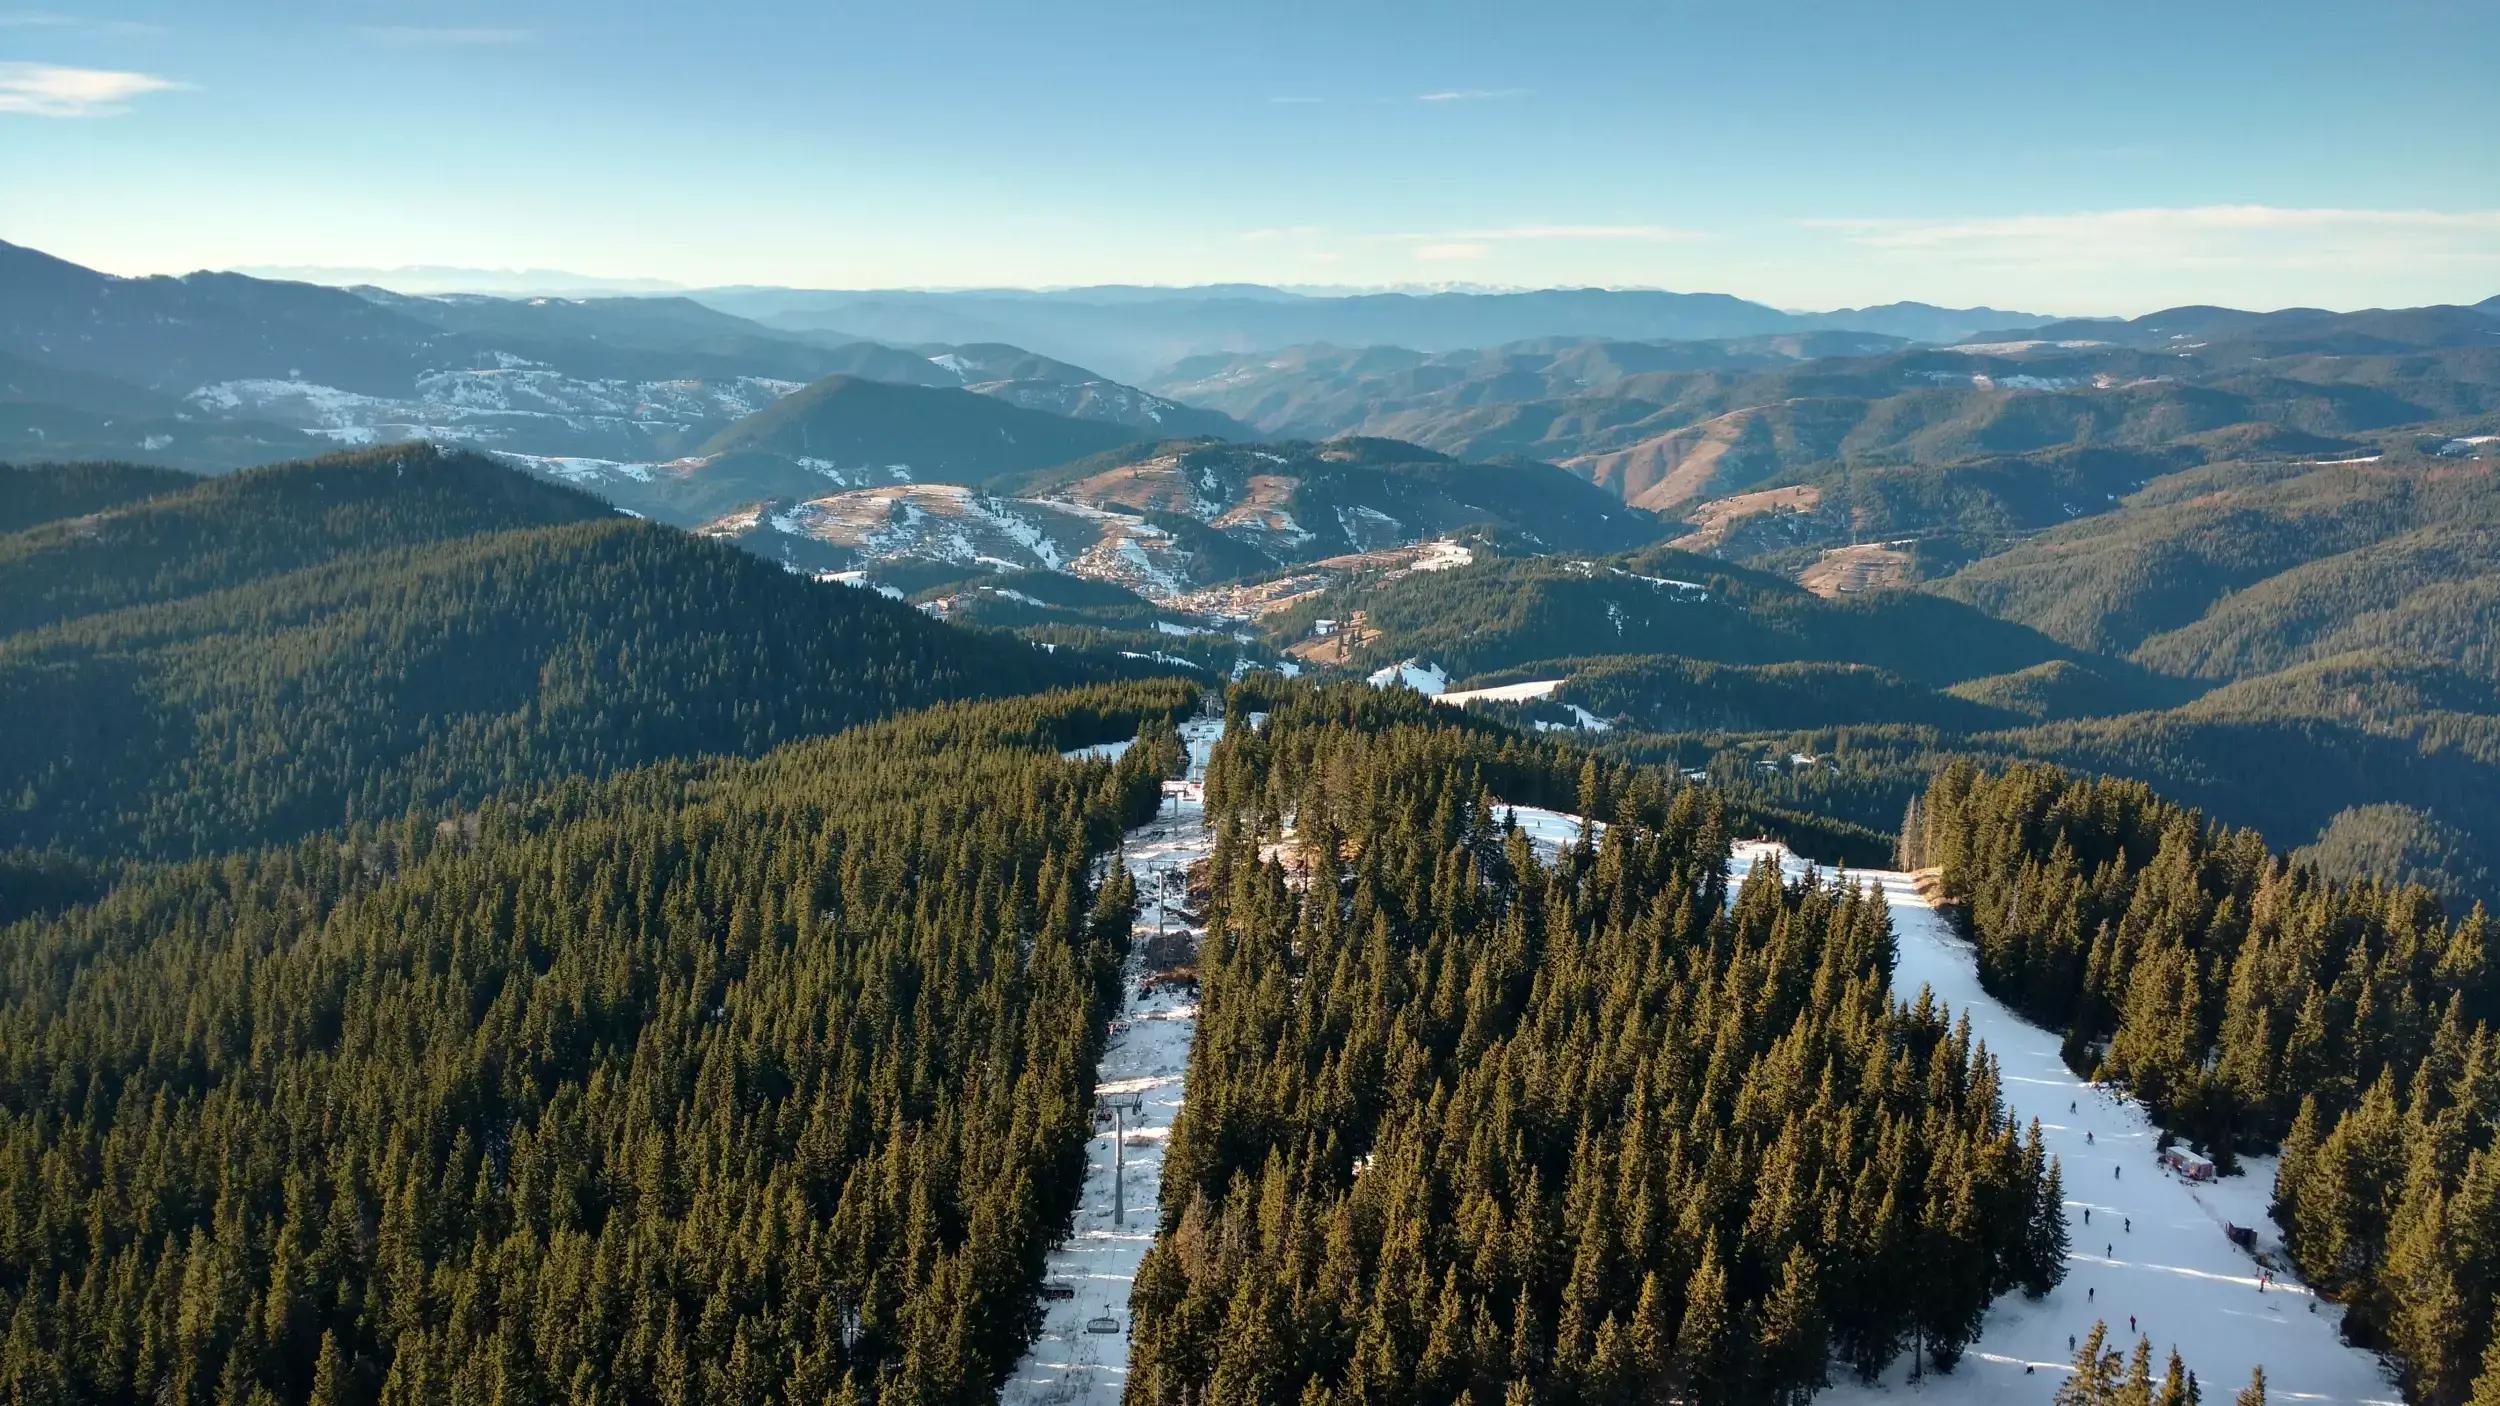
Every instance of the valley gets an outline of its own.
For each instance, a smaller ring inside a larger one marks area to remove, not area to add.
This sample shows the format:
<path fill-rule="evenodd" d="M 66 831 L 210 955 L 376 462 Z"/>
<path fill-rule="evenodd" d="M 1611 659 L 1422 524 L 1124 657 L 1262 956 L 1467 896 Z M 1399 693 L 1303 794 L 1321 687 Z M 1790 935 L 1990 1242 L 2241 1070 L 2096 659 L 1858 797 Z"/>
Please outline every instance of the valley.
<path fill-rule="evenodd" d="M 418 292 L 217 274 L 123 277 L 0 244 L 0 1321 L 0 1386 L 44 1400 L 275 1403 L 498 1401 L 1642 1406 L 1908 1399 L 2173 1406 L 2264 1376 L 2274 1400 L 2481 1406 L 2499 1390 L 2500 1101 L 2491 903 L 2500 887 L 2500 300 L 2346 312 L 2188 307 L 2093 319 L 1908 303 L 1820 312 L 1654 289 L 1352 291 L 1277 286 Z"/>

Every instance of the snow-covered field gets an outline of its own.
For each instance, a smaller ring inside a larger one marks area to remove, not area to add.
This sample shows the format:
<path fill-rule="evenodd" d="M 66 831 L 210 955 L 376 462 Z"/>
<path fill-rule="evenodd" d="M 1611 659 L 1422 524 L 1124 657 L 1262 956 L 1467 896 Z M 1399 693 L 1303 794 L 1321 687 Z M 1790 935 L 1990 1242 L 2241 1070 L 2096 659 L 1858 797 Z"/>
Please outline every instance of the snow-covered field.
<path fill-rule="evenodd" d="M 1404 686 L 1431 697 L 1439 697 L 1446 691 L 1448 674 L 1438 665 L 1418 660 L 1409 660 L 1375 671 L 1367 680 L 1376 687 Z"/>
<path fill-rule="evenodd" d="M 1472 702 L 1525 702 L 1549 698 L 1565 684 L 1565 680 L 1555 679 L 1435 694 L 1435 702 L 1462 707 Z M 1559 704 L 1572 715 L 1569 721 L 1534 720 L 1538 732 L 1569 731 L 1609 731 L 1613 724 L 1577 704 L 1566 702 Z M 1388 670 L 1371 676 L 1375 685 L 1386 686 Z"/>
<path fill-rule="evenodd" d="M 1512 702 L 1545 698 L 1561 688 L 1566 680 L 1554 679 L 1519 683 L 1495 687 L 1448 692 L 1439 695 L 1439 701 L 1445 704 L 1461 706 L 1474 700 Z"/>
<path fill-rule="evenodd" d="M 1914 1399 L 1950 1403 L 2048 1403 L 2072 1363 L 2068 1335 L 2081 1339 L 2096 1319 L 2110 1322 L 2115 1346 L 2131 1347 L 2130 1319 L 2154 1343 L 2156 1367 L 2174 1344 L 2202 1384 L 2206 1401 L 2227 1400 L 2262 1363 L 2273 1401 L 2392 1403 L 2402 1400 L 2374 1356 L 2342 1344 L 2337 1332 L 2342 1310 L 2278 1273 L 2260 1293 L 2257 1261 L 2225 1237 L 2225 1222 L 2259 1228 L 2261 1249 L 2281 1265 L 2279 1236 L 2268 1215 L 2273 1173 L 2271 1159 L 2246 1159 L 2246 1174 L 2201 1186 L 2163 1172 L 2153 1158 L 2158 1131 L 2138 1106 L 2078 1079 L 2062 1064 L 2057 1037 L 2011 1013 L 1980 988 L 1973 954 L 1903 873 L 1859 872 L 1848 880 L 1880 884 L 1899 940 L 1895 995 L 1906 999 L 1923 985 L 1970 1021 L 2003 1068 L 2009 1105 L 2020 1120 L 2040 1119 L 2048 1149 L 2062 1164 L 2071 1248 L 2067 1278 L 2036 1304 L 2014 1291 L 1992 1305 L 1979 1340 L 1954 1373 L 1909 1384 L 1905 1360 L 1870 1387 L 1841 1372 L 1818 1401 L 1845 1405 Z M 1776 863 L 1791 880 L 1807 872 L 1808 863 L 1776 844 L 1738 845 L 1730 869 L 1740 878 L 1758 862 Z"/>
<path fill-rule="evenodd" d="M 1135 930 L 1142 940 L 1126 971 L 1126 1000 L 1097 1073 L 1098 1097 L 1133 1104 L 1137 1111 L 1124 1117 L 1124 1145 L 1115 1149 L 1109 1128 L 1100 1129 L 1089 1147 L 1089 1169 L 1071 1235 L 1049 1256 L 1045 1282 L 1073 1287 L 1074 1298 L 1045 1301 L 1045 1326 L 1001 1392 L 1004 1406 L 1117 1406 L 1126 1383 L 1130 1322 L 1128 1300 L 1136 1269 L 1157 1228 L 1163 1152 L 1183 1101 L 1183 1082 L 1196 1023 L 1195 995 L 1161 989 L 1140 997 L 1143 940 L 1165 924 L 1186 925 L 1180 906 L 1186 869 L 1212 851 L 1200 785 L 1171 787 L 1156 819 L 1127 833 L 1122 856 L 1140 891 Z M 1179 731 L 1189 755 L 1189 779 L 1203 784 L 1209 757 L 1225 726 L 1220 718 L 1187 721 Z M 1117 1168 L 1122 1216 L 1114 1220 L 1115 1156 L 1124 1164 Z M 1090 1330 L 1108 1320 L 1112 1331 Z"/>
<path fill-rule="evenodd" d="M 1494 806 L 1491 818 L 1496 825 L 1515 824 L 1527 837 L 1533 849 L 1541 859 L 1549 862 L 1562 851 L 1576 845 L 1584 820 L 1579 816 L 1540 807 L 1505 805 Z M 1592 835 L 1592 840 L 1602 839 L 1607 827 L 1605 822 L 1598 822 Z"/>

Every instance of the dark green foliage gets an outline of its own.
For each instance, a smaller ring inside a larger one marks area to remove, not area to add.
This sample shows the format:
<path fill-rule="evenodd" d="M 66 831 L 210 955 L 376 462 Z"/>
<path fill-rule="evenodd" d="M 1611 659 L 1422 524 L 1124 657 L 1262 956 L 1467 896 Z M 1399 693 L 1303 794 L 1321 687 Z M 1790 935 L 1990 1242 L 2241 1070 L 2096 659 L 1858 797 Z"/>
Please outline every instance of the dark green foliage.
<path fill-rule="evenodd" d="M 2017 715 L 1913 683 L 1888 670 L 1863 664 L 1810 661 L 1752 666 L 1723 664 L 1669 656 L 1621 656 L 1584 660 L 1554 660 L 1467 681 L 1469 689 L 1525 680 L 1535 676 L 1568 680 L 1553 698 L 1581 706 L 1600 718 L 1655 732 L 1773 732 L 1870 724 L 1901 723 L 1969 731 L 2007 724 Z"/>
<path fill-rule="evenodd" d="M 0 534 L 11 534 L 42 524 L 98 513 L 154 496 L 177 492 L 197 484 L 192 476 L 173 470 L 119 463 L 82 462 L 0 465 Z"/>
<path fill-rule="evenodd" d="M 2271 855 L 2252 833 L 2219 829 L 2135 783 L 2073 780 L 2049 767 L 2019 767 L 1992 777 L 1960 764 L 1942 773 L 1924 799 L 1925 842 L 1993 993 L 2065 1036 L 2069 1063 L 2130 1086 L 2164 1122 L 2203 1143 L 2226 1168 L 2236 1150 L 2281 1146 L 2275 1210 L 2302 1275 L 2352 1305 L 2346 1328 L 2359 1341 L 2387 1347 L 2404 1371 L 2410 1399 L 2440 1406 L 2463 1401 L 2487 1346 L 2500 1260 L 2500 1044 L 2490 1028 L 2500 1009 L 2492 926 L 2480 908 L 2452 923 L 2428 890 L 2373 881 L 2335 883 Z"/>
<path fill-rule="evenodd" d="M 2341 882 L 2364 880 L 2433 888 L 2452 911 L 2465 911 L 2481 895 L 2493 892 L 2489 874 L 2472 856 L 2479 851 L 2470 838 L 2418 809 L 2397 805 L 2376 805 L 2351 808 L 2337 813 L 2314 842 L 2295 851 L 2295 860 L 2315 866 L 2326 878 Z"/>
<path fill-rule="evenodd" d="M 1312 615 L 1343 619 L 1359 610 L 1376 637 L 1359 652 L 1359 663 L 1374 667 L 1405 658 L 1428 658 L 1459 678 L 1575 656 L 1658 655 L 1736 665 L 1821 661 L 1874 666 L 1931 687 L 2021 669 L 2076 653 L 2024 627 L 1994 620 L 1953 600 L 1895 591 L 1827 601 L 1777 578 L 1682 553 L 1650 553 L 1607 563 L 1551 558 L 1494 561 L 1339 591 L 1279 622 L 1288 632 Z"/>
<path fill-rule="evenodd" d="M 930 712 L 743 762 L 667 765 L 444 823 L 395 822 L 263 854 L 156 869 L 97 904 L 8 929 L 0 948 L 0 1374 L 15 1399 L 67 1402 L 611 1402 L 902 1400 L 959 1406 L 986 1402 L 1030 1331 L 1044 1249 L 1076 1203 L 1101 1045 L 1134 898 L 1124 877 L 1088 893 L 1088 862 L 1157 802 L 1157 776 L 1179 759 L 1166 724 L 1196 701 L 1187 687 L 1154 684 Z M 1062 763 L 1054 749 L 1139 730 L 1150 738 L 1115 765 Z"/>
<path fill-rule="evenodd" d="M 1417 698 L 1357 688 L 1287 694 L 1264 730 L 1227 739 L 1209 781 L 1210 805 L 1222 815 L 1187 1104 L 1164 1165 L 1165 1226 L 1136 1280 L 1132 1401 L 1258 1402 L 1798 1401 L 1824 1380 L 1830 1350 L 1870 1375 L 1908 1348 L 1949 1369 L 1994 1293 L 2059 1276 L 2028 1235 L 2046 1174 L 1998 1103 L 1996 1063 L 1945 1010 L 1891 999 L 1892 936 L 1879 898 L 1754 878 L 1730 895 L 1726 820 L 1708 791 L 1585 760 L 1576 778 Z M 1494 799 L 1531 794 L 1614 822 L 1546 863 L 1497 821 Z M 1278 862 L 1258 858 L 1285 813 L 1296 827 Z"/>
<path fill-rule="evenodd" d="M 2107 1322 L 2096 1321 L 2076 1351 L 2071 1374 L 2060 1384 L 2054 1398 L 2055 1406 L 2193 1406 L 2201 1389 L 2176 1348 L 2171 1349 L 2165 1369 L 2156 1377 L 2150 1340 L 2139 1335 L 2132 1355 L 2122 1355 L 2111 1343 Z M 2250 1386 L 2237 1397 L 2238 1406 L 2264 1406 L 2263 1368 L 2256 1368 Z"/>
<path fill-rule="evenodd" d="M 679 755 L 746 753 L 944 699 L 1030 691 L 1096 671 L 1014 641 L 956 633 L 873 593 L 807 582 L 737 551 L 667 529 L 614 517 L 572 526 L 483 536 L 413 552 L 373 553 L 188 601 L 104 615 L 0 644 L 0 712 L 22 722 L 0 738 L 0 845 L 64 844 L 88 850 L 180 857 L 274 840 L 414 807 L 459 807 L 511 790 Z"/>
<path fill-rule="evenodd" d="M 612 518 L 614 513 L 592 497 L 520 474 L 482 456 L 419 444 L 345 454 L 188 483 L 187 491 L 148 497 L 74 521 L 60 521 L 0 538 L 0 636 L 120 608 L 214 592 L 354 554 L 449 540 L 481 532 Z M 115 483 L 129 478 L 126 471 L 99 467 L 92 474 Z"/>
<path fill-rule="evenodd" d="M 2167 700 L 2163 688 L 2128 672 L 2117 672 L 2115 677 L 2061 658 L 2007 674 L 1975 679 L 1953 685 L 1947 692 L 2002 717 L 2050 722 L 2123 713 L 2158 705 Z"/>
<path fill-rule="evenodd" d="M 441 808 L 678 755 L 747 753 L 937 701 L 1020 692 L 1149 668 L 949 629 L 876 594 L 807 581 L 728 547 L 604 512 L 594 501 L 482 460 L 416 447 L 239 474 L 101 515 L 0 538 L 0 608 L 25 620 L 83 616 L 0 641 L 0 848 L 60 845 L 86 852 L 175 858 L 241 848 L 421 807 Z"/>
<path fill-rule="evenodd" d="M 2491 546 L 2500 530 L 2500 481 L 2485 471 L 2436 471 L 2439 460 L 2391 459 L 2383 463 L 2228 465 L 2170 475 L 2128 499 L 2123 510 L 2084 520 L 1971 567 L 1940 585 L 1941 591 L 2083 649 L 2124 653 L 2157 670 L 2216 678 L 2241 677 L 2356 648 L 2401 648 L 2491 672 Z"/>
<path fill-rule="evenodd" d="M 1071 419 L 955 388 L 899 385 L 839 373 L 816 382 L 725 428 L 695 452 L 705 455 L 752 452 L 824 459 L 845 466 L 908 463 L 920 481 L 980 483 L 1082 457 L 1147 437 L 1140 430 L 1099 421 Z"/>

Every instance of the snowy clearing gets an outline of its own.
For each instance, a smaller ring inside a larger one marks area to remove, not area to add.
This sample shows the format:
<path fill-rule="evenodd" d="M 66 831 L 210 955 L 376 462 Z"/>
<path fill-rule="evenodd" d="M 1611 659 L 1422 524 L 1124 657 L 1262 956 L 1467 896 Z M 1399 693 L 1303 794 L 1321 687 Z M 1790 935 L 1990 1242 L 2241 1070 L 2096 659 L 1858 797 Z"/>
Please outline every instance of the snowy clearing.
<path fill-rule="evenodd" d="M 2273 1401 L 2400 1403 L 2398 1393 L 2374 1357 L 2339 1340 L 2340 1309 L 2279 1272 L 2260 1293 L 2257 1262 L 2224 1236 L 2225 1222 L 2258 1228 L 2263 1247 L 2280 1263 L 2279 1234 L 2267 1214 L 2272 1188 L 2272 1159 L 2249 1158 L 2247 1174 L 2200 1186 L 2163 1172 L 2153 1159 L 2158 1130 L 2136 1104 L 2075 1077 L 2060 1060 L 2058 1037 L 2017 1017 L 1980 989 L 1973 953 L 1904 873 L 1868 871 L 1846 874 L 1847 882 L 1880 884 L 1899 941 L 1894 997 L 1908 1000 L 1923 986 L 1970 1022 L 2002 1066 L 2009 1104 L 2019 1120 L 2040 1120 L 2049 1152 L 2062 1163 L 2071 1247 L 2066 1281 L 2037 1303 L 2013 1291 L 1991 1305 L 1979 1339 L 1953 1373 L 1909 1384 L 1905 1359 L 1870 1386 L 1841 1371 L 1818 1402 L 2050 1403 L 2070 1367 L 2069 1333 L 2080 1339 L 2097 1319 L 2111 1323 L 2113 1347 L 2130 1349 L 2129 1315 L 2152 1341 L 2157 1365 L 2175 1343 L 2210 1401 L 2225 1400 L 2262 1363 Z M 1752 842 L 1734 848 L 1730 873 L 1739 879 L 1759 862 L 1775 863 L 1792 882 L 1809 871 L 1810 864 L 1777 844 Z"/>
<path fill-rule="evenodd" d="M 1448 675 L 1441 667 L 1419 660 L 1408 660 L 1374 672 L 1367 679 L 1375 687 L 1404 686 L 1428 696 L 1439 697 L 1446 691 Z"/>
<path fill-rule="evenodd" d="M 1459 706 L 1477 700 L 1509 702 L 1545 698 L 1563 686 L 1565 680 L 1554 679 L 1519 683 L 1495 687 L 1442 693 L 1437 697 L 1441 703 Z"/>
<path fill-rule="evenodd" d="M 1535 721 L 1534 726 L 1539 733 L 1576 730 L 1604 732 L 1612 730 L 1614 724 L 1596 715 L 1581 705 L 1566 702 L 1561 705 L 1573 714 L 1572 722 L 1549 722 L 1541 719 Z"/>
<path fill-rule="evenodd" d="M 1492 819 L 1496 825 L 1515 824 L 1524 833 L 1541 859 L 1548 860 L 1576 844 L 1585 821 L 1578 815 L 1532 806 L 1497 805 L 1493 808 Z M 1592 839 L 1602 839 L 1607 827 L 1604 822 L 1597 822 Z"/>

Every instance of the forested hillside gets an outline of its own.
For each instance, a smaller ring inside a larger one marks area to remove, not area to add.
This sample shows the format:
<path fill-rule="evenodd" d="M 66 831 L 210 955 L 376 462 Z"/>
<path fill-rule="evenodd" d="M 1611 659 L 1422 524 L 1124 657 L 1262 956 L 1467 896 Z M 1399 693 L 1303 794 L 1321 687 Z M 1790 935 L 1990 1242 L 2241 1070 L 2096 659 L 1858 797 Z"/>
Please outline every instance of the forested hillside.
<path fill-rule="evenodd" d="M 1134 894 L 1123 878 L 1089 892 L 1088 863 L 1156 802 L 1158 774 L 1179 762 L 1165 721 L 1195 705 L 1192 689 L 1152 684 L 931 712 L 744 762 L 664 765 L 441 825 L 394 820 L 255 856 L 155 869 L 98 903 L 0 933 L 0 1375 L 17 1401 L 389 1402 L 600 1400 L 626 1406 L 761 1400 L 985 1403 L 1030 1330 L 1043 1251 L 1073 1205 L 1091 1123 L 1092 1083 Z M 1116 765 L 1064 763 L 1056 749 L 1138 732 L 1149 737 Z"/>
<path fill-rule="evenodd" d="M 1024 692 L 1120 671 L 1076 654 L 1049 655 L 1007 638 L 957 632 L 874 594 L 810 582 L 719 544 L 611 514 L 589 499 L 478 459 L 420 449 L 380 452 L 247 473 L 91 517 L 0 538 L 0 608 L 19 632 L 0 637 L 0 762 L 0 848 L 61 846 L 97 854 L 180 857 L 245 847 L 423 807 L 466 807 L 500 794 L 682 755 L 747 753 L 943 700 Z"/>
<path fill-rule="evenodd" d="M 1162 1234 L 1138 1274 L 1132 1400 L 1262 1401 L 1797 1400 L 1824 1381 L 1829 1354 L 1870 1375 L 1907 1348 L 1950 1368 L 1997 1292 L 2048 1289 L 2064 1271 L 2055 1170 L 2000 1108 L 1995 1064 L 1948 1012 L 1889 991 L 1892 939 L 1881 900 L 1754 879 L 1728 902 L 1726 821 L 1709 793 L 1594 764 L 1539 771 L 1496 732 L 1404 696 L 1342 689 L 1289 696 L 1264 729 L 1227 741 L 1209 781 L 1210 809 L 1228 816 L 1212 867 L 1199 1034 L 1164 1179 Z M 1494 804 L 1577 786 L 1580 811 L 1613 821 L 1543 859 Z M 1280 817 L 1292 818 L 1280 854 L 1264 860 Z"/>
<path fill-rule="evenodd" d="M 23 470 L 120 500 L 117 508 L 0 537 L 0 636 L 96 613 L 218 591 L 359 553 L 447 541 L 482 532 L 609 519 L 614 511 L 585 494 L 533 480 L 485 457 L 418 444 L 312 459 L 206 480 L 182 477 L 177 484 L 125 465 L 84 465 Z M 151 485 L 150 495 L 128 491 L 139 482 Z"/>
<path fill-rule="evenodd" d="M 44 463 L 0 466 L 0 534 L 13 534 L 44 523 L 96 513 L 155 495 L 177 492 L 196 484 L 191 476 L 174 470 L 115 463 Z"/>
<path fill-rule="evenodd" d="M 1612 728 L 1599 744 L 1623 755 L 1704 770 L 1739 794 L 1883 827 L 1938 769 L 1959 757 L 1995 767 L 2026 759 L 2139 780 L 2287 849 L 2318 844 L 2342 877 L 2423 878 L 2453 904 L 2491 898 L 2500 863 L 2500 674 L 2490 643 L 2500 632 L 2491 544 L 2500 539 L 2491 465 L 2469 456 L 2419 455 L 2344 465 L 2245 463 L 2158 474 L 2112 511 L 2039 535 L 1922 589 L 1805 587 L 1772 571 L 1671 546 L 1606 561 L 1548 557 L 1486 561 L 1426 578 L 1353 582 L 1268 618 L 1270 642 L 1305 658 L 1370 672 L 1410 659 L 1441 670 L 1453 692 L 1542 684 L 1531 702 L 1476 702 L 1523 726 Z M 2000 465 L 1932 471 L 1934 492 L 1965 471 L 2009 487 L 2020 475 Z M 2126 460 L 2076 454 L 2072 472 L 2135 473 Z M 1312 639 L 1320 621 L 1350 622 L 1340 638 Z M 1770 529 L 1738 527 L 1757 548 Z M 1883 477 L 1857 469 L 1834 484 Z"/>
<path fill-rule="evenodd" d="M 1578 656 L 1670 655 L 1721 664 L 1758 665 L 1813 660 L 1876 666 L 1935 687 L 2083 655 L 2026 627 L 1997 620 L 1957 602 L 1905 591 L 1826 601 L 1777 576 L 1664 547 L 1609 560 L 1544 557 L 1510 558 L 1382 583 L 1358 583 L 1276 618 L 1271 625 L 1284 638 L 1319 618 L 1362 618 L 1361 641 L 1347 661 L 1361 668 L 1412 658 L 1433 661 L 1458 678 Z"/>
<path fill-rule="evenodd" d="M 1911 862 L 1933 864 L 1975 944 L 1983 981 L 2002 999 L 2065 1036 L 2068 1062 L 2079 1072 L 2124 1083 L 2167 1123 L 2229 1167 L 2238 1152 L 2281 1148 L 2276 1210 L 2302 1275 L 2351 1304 L 2348 1326 L 2401 1363 L 2414 1401 L 2433 1406 L 2464 1402 L 2491 1339 L 2494 1291 L 2500 1276 L 2500 1046 L 2491 1029 L 2500 1012 L 2494 929 L 2481 909 L 2452 922 L 2427 889 L 2327 882 L 2274 856 L 2249 832 L 2224 830 L 2132 783 L 2079 780 L 2040 766 L 1987 775 L 1962 765 L 1939 776 L 1917 819 Z"/>
<path fill-rule="evenodd" d="M 1959 572 L 1939 588 L 2001 617 L 2021 621 L 2080 648 L 2124 653 L 2163 671 L 2220 679 L 2238 678 L 2361 648 L 2401 648 L 2490 674 L 2492 544 L 2500 530 L 2500 482 L 2488 461 L 2409 458 L 2337 465 L 2240 464 L 2167 475 L 2127 499 L 2119 511 L 2079 522 Z"/>

